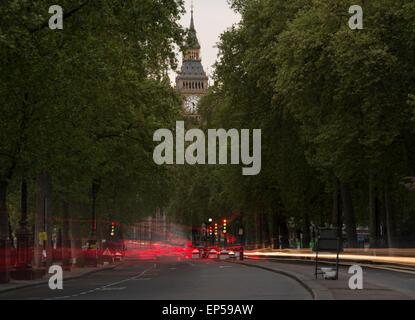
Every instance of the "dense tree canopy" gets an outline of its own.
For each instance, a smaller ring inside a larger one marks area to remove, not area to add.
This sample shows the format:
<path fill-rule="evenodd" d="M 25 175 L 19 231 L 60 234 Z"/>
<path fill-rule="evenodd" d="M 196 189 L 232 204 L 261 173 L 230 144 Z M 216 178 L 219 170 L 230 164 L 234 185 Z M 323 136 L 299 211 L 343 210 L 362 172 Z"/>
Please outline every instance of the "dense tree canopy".
<path fill-rule="evenodd" d="M 242 210 L 248 218 L 251 233 L 248 237 L 252 242 L 267 243 L 273 237 L 276 246 L 287 237 L 287 229 L 302 230 L 306 247 L 310 238 L 310 224 L 317 226 L 343 223 L 350 247 L 357 245 L 357 229 L 369 227 L 372 245 L 396 246 L 396 231 L 401 235 L 399 245 L 410 245 L 411 230 L 414 226 L 414 194 L 402 186 L 406 176 L 414 176 L 414 149 L 413 94 L 415 81 L 414 24 L 414 5 L 412 1 L 379 1 L 362 4 L 364 12 L 364 30 L 351 30 L 348 25 L 350 1 L 298 0 L 294 1 L 264 0 L 257 1 L 235 0 L 229 2 L 242 16 L 241 22 L 222 34 L 219 44 L 220 53 L 215 72 L 215 83 L 210 92 L 202 101 L 202 128 L 262 128 L 262 171 L 258 176 L 244 177 L 231 166 L 197 170 L 188 183 L 191 190 L 202 182 L 204 187 L 197 202 L 199 206 L 209 208 L 209 215 L 229 215 Z M 197 205 L 192 206 L 188 208 L 197 213 Z M 213 180 L 206 178 L 212 176 L 219 178 Z"/>
<path fill-rule="evenodd" d="M 57 1 L 7 1 L 0 4 L 2 19 L 0 23 L 0 96 L 1 101 L 0 138 L 0 176 L 2 212 L 6 211 L 6 205 L 17 212 L 20 208 L 17 194 L 22 180 L 29 185 L 29 211 L 34 212 L 34 190 L 37 177 L 46 174 L 52 178 L 54 205 L 53 215 L 60 217 L 62 203 L 74 203 L 73 217 L 89 219 L 91 191 L 95 186 L 99 219 L 111 218 L 121 222 L 135 221 L 167 202 L 165 195 L 171 174 L 166 168 L 156 166 L 152 160 L 153 132 L 159 127 L 170 127 L 179 114 L 181 99 L 171 86 L 167 74 L 168 70 L 176 68 L 175 46 L 182 46 L 185 32 L 177 22 L 183 12 L 183 0 L 107 1 L 59 1 L 64 13 L 63 30 L 52 30 L 48 28 L 49 7 Z M 7 217 L 2 213 L 3 238 L 6 233 Z"/>

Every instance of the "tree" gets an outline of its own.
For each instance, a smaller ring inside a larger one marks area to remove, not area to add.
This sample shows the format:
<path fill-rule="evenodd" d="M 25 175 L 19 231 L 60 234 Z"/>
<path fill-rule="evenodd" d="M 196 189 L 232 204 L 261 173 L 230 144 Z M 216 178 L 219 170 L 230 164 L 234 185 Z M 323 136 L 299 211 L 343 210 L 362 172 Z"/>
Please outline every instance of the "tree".
<path fill-rule="evenodd" d="M 157 127 L 170 125 L 178 113 L 180 100 L 165 78 L 168 69 L 176 66 L 174 46 L 181 46 L 185 32 L 177 22 L 183 10 L 183 0 L 150 1 L 64 1 L 60 3 L 64 10 L 64 30 L 50 30 L 48 26 L 50 1 L 30 1 L 8 2 L 0 4 L 0 13 L 5 17 L 0 24 L 0 64 L 3 71 L 1 75 L 0 95 L 2 99 L 0 127 L 0 166 L 0 201 L 3 212 L 0 223 L 0 238 L 3 244 L 8 242 L 7 201 L 8 186 L 14 185 L 13 178 L 31 180 L 44 173 L 51 174 L 57 201 L 81 203 L 84 208 L 89 203 L 88 195 L 91 184 L 100 181 L 102 185 L 99 192 L 107 193 L 115 186 L 128 185 L 129 198 L 137 199 L 137 192 L 145 191 L 142 198 L 158 202 L 161 197 L 146 197 L 152 192 L 160 192 L 160 185 L 149 177 L 164 179 L 167 171 L 155 167 L 151 157 L 152 133 Z M 152 181 L 150 186 L 143 183 Z"/>

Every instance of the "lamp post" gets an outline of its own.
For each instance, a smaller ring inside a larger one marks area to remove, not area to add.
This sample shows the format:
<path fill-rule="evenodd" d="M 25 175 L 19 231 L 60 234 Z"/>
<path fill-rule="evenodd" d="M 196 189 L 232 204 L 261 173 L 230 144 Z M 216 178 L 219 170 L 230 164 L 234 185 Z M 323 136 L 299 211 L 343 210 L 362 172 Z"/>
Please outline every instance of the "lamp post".
<path fill-rule="evenodd" d="M 90 238 L 88 247 L 87 258 L 88 264 L 96 267 L 98 262 L 97 249 L 97 230 L 96 207 L 96 200 L 100 187 L 100 179 L 94 179 L 92 183 L 91 194 L 92 201 L 91 206 L 91 223 Z"/>

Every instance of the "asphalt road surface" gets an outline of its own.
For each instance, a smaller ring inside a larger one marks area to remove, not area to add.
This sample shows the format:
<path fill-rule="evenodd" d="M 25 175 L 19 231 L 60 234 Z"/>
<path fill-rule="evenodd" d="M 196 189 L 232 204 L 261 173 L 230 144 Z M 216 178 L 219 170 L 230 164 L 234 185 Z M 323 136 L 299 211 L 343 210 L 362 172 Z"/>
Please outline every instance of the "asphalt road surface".
<path fill-rule="evenodd" d="M 99 300 L 111 299 L 134 300 L 219 300 L 223 299 L 242 300 L 261 300 L 312 299 L 311 295 L 301 284 L 289 277 L 265 270 L 224 262 L 209 260 L 187 260 L 181 261 L 164 259 L 155 261 L 128 261 L 117 268 L 88 275 L 81 278 L 63 281 L 63 290 L 51 290 L 46 283 L 36 287 L 24 288 L 0 294 L 0 299 L 48 299 L 71 300 L 86 300 L 90 299 Z"/>

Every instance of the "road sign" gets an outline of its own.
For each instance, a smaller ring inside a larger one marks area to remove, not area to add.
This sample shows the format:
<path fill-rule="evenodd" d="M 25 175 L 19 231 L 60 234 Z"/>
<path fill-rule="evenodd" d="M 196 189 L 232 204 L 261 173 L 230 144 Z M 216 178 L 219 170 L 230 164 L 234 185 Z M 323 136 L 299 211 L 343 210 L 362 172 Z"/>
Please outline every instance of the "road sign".
<path fill-rule="evenodd" d="M 105 256 L 112 256 L 112 254 L 108 248 L 106 248 L 102 255 Z"/>
<path fill-rule="evenodd" d="M 39 241 L 47 241 L 47 232 L 40 232 L 38 233 Z"/>

